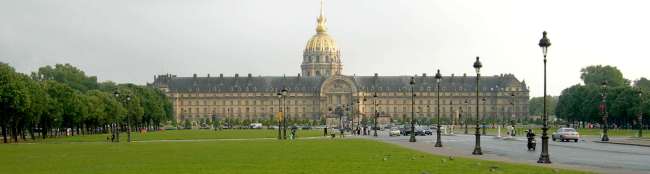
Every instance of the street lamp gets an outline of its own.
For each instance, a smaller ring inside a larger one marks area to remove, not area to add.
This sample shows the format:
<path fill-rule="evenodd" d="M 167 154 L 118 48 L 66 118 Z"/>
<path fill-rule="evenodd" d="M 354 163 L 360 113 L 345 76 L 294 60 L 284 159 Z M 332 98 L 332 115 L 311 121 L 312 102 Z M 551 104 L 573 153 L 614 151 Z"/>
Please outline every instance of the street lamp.
<path fill-rule="evenodd" d="M 358 114 L 357 107 L 358 109 L 361 105 L 360 106 L 360 101 L 358 97 L 356 100 L 356 102 L 357 104 L 353 111 L 353 125 L 354 123 L 354 118 L 359 117 L 359 112 Z M 360 130 L 360 128 L 361 118 L 357 118 L 356 129 L 359 130 Z M 360 132 L 357 132 L 357 134 L 358 136 Z"/>
<path fill-rule="evenodd" d="M 468 110 L 470 109 L 467 109 L 468 113 L 464 120 L 463 121 L 464 126 L 465 128 L 464 133 L 467 134 L 468 134 L 468 125 L 467 121 L 469 120 L 469 116 L 471 112 L 471 111 Z M 464 102 L 464 107 L 468 107 L 467 104 L 468 106 L 469 102 L 466 98 Z"/>
<path fill-rule="evenodd" d="M 479 116 L 479 96 L 480 68 L 482 68 L 482 64 L 479 60 L 479 57 L 477 56 L 473 66 L 475 68 L 477 76 L 476 77 L 476 119 L 475 138 L 476 138 L 475 142 L 475 146 L 474 150 L 472 154 L 475 155 L 481 155 L 483 154 L 480 146 L 480 135 L 481 137 L 479 130 L 480 129 L 479 124 L 480 123 Z"/>
<path fill-rule="evenodd" d="M 363 114 L 359 114 L 361 115 L 359 116 L 363 118 L 360 118 L 363 124 L 363 135 L 367 135 L 371 134 L 369 132 L 371 131 L 366 131 L 367 127 L 367 120 L 364 121 L 364 118 L 366 118 L 367 111 L 366 104 L 367 99 L 365 95 L 366 95 L 364 92 L 363 99 L 363 106 L 364 104 Z"/>
<path fill-rule="evenodd" d="M 411 129 L 409 142 L 416 142 L 415 134 L 415 130 L 414 126 L 415 122 L 414 117 L 414 108 L 415 102 L 414 100 L 415 96 L 414 89 L 415 81 L 414 77 L 411 77 L 410 81 L 411 93 L 412 102 L 411 105 L 412 107 L 411 112 L 412 110 L 411 117 L 411 121 L 410 119 L 411 125 Z"/>
<path fill-rule="evenodd" d="M 276 95 L 277 95 L 278 99 L 278 118 L 279 116 L 278 125 L 278 139 L 281 140 L 282 138 L 282 120 L 284 119 L 284 115 L 283 115 L 281 102 L 282 94 L 279 90 Z"/>
<path fill-rule="evenodd" d="M 130 95 L 126 95 L 122 100 L 120 97 L 120 93 L 117 91 L 115 91 L 114 94 L 115 97 L 119 100 L 127 107 L 129 107 L 125 105 L 129 104 L 130 100 L 131 100 L 131 96 Z M 130 119 L 128 111 L 128 108 L 127 111 L 127 142 L 131 142 L 131 130 Z M 119 143 L 119 140 L 118 141 Z"/>
<path fill-rule="evenodd" d="M 285 108 L 286 110 L 286 98 L 288 95 L 288 90 L 285 88 L 284 87 L 281 91 L 282 100 L 283 108 L 283 112 Z M 287 128 L 287 119 L 285 117 L 284 111 L 282 115 L 283 117 L 283 139 L 286 139 L 287 137 L 287 132 L 286 134 Z"/>
<path fill-rule="evenodd" d="M 436 86 L 437 100 L 437 113 L 436 111 L 437 119 L 437 128 L 436 133 L 437 137 L 436 139 L 436 143 L 434 147 L 442 147 L 441 137 L 441 133 L 440 128 L 441 130 L 440 123 L 440 82 L 442 78 L 441 73 L 440 75 L 440 70 L 438 69 L 436 74 L 435 76 L 436 82 L 437 88 Z"/>
<path fill-rule="evenodd" d="M 601 141 L 609 141 L 608 134 L 608 116 L 606 103 L 607 93 L 607 81 L 603 81 L 601 84 L 601 91 L 602 89 L 601 95 L 601 99 L 600 110 L 602 115 L 603 127 L 603 137 L 602 135 Z"/>
<path fill-rule="evenodd" d="M 483 111 L 482 116 L 483 114 L 482 119 L 482 135 L 486 136 L 486 119 L 485 121 L 486 113 L 486 108 L 485 106 L 486 102 L 486 98 L 484 97 L 482 99 L 481 98 Z"/>
<path fill-rule="evenodd" d="M 643 110 L 642 104 L 643 106 L 643 94 L 642 89 L 639 88 L 638 91 L 639 103 L 639 107 L 638 120 L 639 128 L 638 137 L 643 137 L 643 131 L 642 133 L 643 128 L 643 124 L 642 119 L 643 112 L 642 108 Z"/>
<path fill-rule="evenodd" d="M 373 136 L 375 137 L 379 136 L 377 134 L 377 129 L 378 129 L 377 125 L 378 120 L 376 119 L 378 119 L 378 115 L 379 113 L 377 111 L 378 104 L 376 103 L 377 97 L 378 97 L 376 91 L 373 95 L 374 114 L 375 115 L 374 124 L 373 130 L 374 130 Z"/>
<path fill-rule="evenodd" d="M 543 36 L 540 40 L 538 45 L 539 45 L 542 50 L 543 54 L 544 72 L 544 80 L 543 113 L 542 142 L 542 152 L 541 152 L 539 160 L 536 162 L 541 163 L 549 164 L 551 163 L 550 158 L 548 151 L 548 136 L 547 132 L 548 128 L 548 119 L 546 103 L 547 93 L 546 88 L 547 84 L 546 83 L 547 80 L 546 75 L 546 68 L 548 48 L 552 45 L 551 44 L 550 40 L 546 37 L 547 33 L 548 32 L 544 31 Z"/>
<path fill-rule="evenodd" d="M 512 103 L 509 104 L 512 104 L 512 116 L 510 116 L 510 123 L 512 126 L 512 132 L 510 132 L 510 135 L 513 136 L 517 136 L 517 132 L 515 128 L 515 119 L 517 116 L 517 109 L 515 109 L 515 103 L 517 100 L 515 98 L 515 94 L 513 91 L 513 93 L 509 95 L 512 97 Z"/>

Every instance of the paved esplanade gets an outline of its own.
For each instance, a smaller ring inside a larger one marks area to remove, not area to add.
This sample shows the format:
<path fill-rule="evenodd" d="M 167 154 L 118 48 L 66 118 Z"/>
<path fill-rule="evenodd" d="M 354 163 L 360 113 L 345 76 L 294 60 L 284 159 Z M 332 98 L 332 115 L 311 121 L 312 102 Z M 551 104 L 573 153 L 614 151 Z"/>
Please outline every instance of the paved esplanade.
<path fill-rule="evenodd" d="M 589 137 L 576 143 L 572 142 L 555 142 L 549 141 L 549 151 L 553 165 L 565 166 L 578 169 L 584 168 L 590 171 L 605 173 L 650 173 L 650 147 L 596 143 L 597 137 Z M 479 158 L 520 162 L 532 164 L 537 164 L 536 162 L 539 158 L 541 147 L 541 138 L 537 136 L 537 151 L 527 151 L 525 137 L 518 137 L 506 140 L 502 139 L 497 139 L 492 136 L 482 136 L 482 148 L 485 155 Z M 433 146 L 436 136 L 417 136 L 419 141 L 415 144 L 408 143 L 408 136 L 392 137 L 387 136 L 387 133 L 383 132 L 377 139 L 406 146 L 424 151 L 438 151 L 432 153 L 439 153 L 457 156 L 471 156 L 471 151 L 474 145 L 474 136 L 470 135 L 458 134 L 454 136 L 442 136 L 442 142 L 446 146 L 439 150 L 435 150 Z"/>

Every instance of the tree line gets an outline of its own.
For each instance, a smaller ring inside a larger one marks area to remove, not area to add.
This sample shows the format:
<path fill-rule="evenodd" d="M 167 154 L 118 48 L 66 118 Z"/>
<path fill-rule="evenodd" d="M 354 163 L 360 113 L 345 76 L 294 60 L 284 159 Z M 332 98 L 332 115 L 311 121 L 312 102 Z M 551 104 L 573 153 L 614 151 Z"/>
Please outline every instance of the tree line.
<path fill-rule="evenodd" d="M 144 129 L 156 130 L 167 121 L 173 120 L 172 105 L 163 92 L 152 87 L 129 84 L 116 84 L 110 81 L 98 83 L 96 76 L 86 76 L 84 72 L 69 64 L 60 64 L 42 67 L 28 75 L 17 72 L 8 64 L 0 62 L 0 128 L 3 138 L 3 142 L 7 143 L 9 137 L 14 142 L 18 142 L 20 137 L 24 142 L 28 137 L 32 139 L 53 137 L 67 135 L 78 135 L 104 133 L 111 133 L 119 138 L 119 132 L 125 132 L 128 122 L 133 130 Z M 116 91 L 120 96 L 115 96 Z M 131 100 L 126 100 L 127 96 Z"/>
<path fill-rule="evenodd" d="M 642 125 L 638 121 L 638 117 L 641 112 L 645 117 L 650 111 L 650 81 L 645 78 L 641 78 L 631 83 L 630 80 L 624 78 L 620 70 L 612 66 L 595 65 L 586 67 L 581 70 L 581 79 L 584 84 L 577 84 L 563 90 L 557 101 L 557 105 L 554 112 L 557 117 L 568 123 L 584 123 L 580 126 L 585 126 L 585 123 L 602 124 L 602 115 L 600 105 L 603 98 L 602 93 L 606 97 L 605 100 L 608 116 L 608 124 L 626 128 L 631 128 L 635 125 Z M 606 90 L 602 87 L 606 81 Z M 642 122 L 648 123 L 647 119 Z M 639 97 L 639 92 L 643 93 Z"/>

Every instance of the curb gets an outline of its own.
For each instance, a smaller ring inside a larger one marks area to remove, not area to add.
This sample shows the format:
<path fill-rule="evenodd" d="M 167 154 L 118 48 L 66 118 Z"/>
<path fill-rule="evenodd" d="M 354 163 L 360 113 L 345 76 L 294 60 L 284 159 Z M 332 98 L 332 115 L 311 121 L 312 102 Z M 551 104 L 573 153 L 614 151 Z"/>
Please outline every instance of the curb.
<path fill-rule="evenodd" d="M 610 142 L 598 141 L 594 141 L 592 142 L 601 143 L 611 144 L 626 145 L 637 146 L 646 147 L 650 147 L 650 145 L 638 144 L 630 143 L 614 142 Z"/>

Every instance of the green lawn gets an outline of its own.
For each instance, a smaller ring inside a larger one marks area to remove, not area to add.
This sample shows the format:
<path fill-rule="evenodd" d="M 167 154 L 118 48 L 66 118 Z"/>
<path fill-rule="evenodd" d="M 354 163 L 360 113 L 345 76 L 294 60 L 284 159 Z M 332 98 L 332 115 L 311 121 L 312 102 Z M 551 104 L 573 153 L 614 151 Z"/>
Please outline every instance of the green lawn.
<path fill-rule="evenodd" d="M 132 132 L 132 140 L 135 141 L 162 140 L 179 140 L 202 139 L 231 139 L 254 138 L 277 138 L 277 130 L 261 129 L 244 129 L 240 130 L 221 130 L 217 131 L 211 130 L 174 130 L 150 132 L 144 133 Z M 76 142 L 105 142 L 106 138 L 110 136 L 110 134 L 97 134 L 93 135 L 73 136 L 50 138 L 43 140 L 38 138 L 37 142 L 42 143 L 53 143 Z M 322 130 L 298 130 L 297 133 L 298 138 L 303 137 L 311 137 L 322 136 Z M 127 138 L 127 134 L 123 132 L 120 136 L 121 142 L 126 142 Z M 291 130 L 287 130 L 287 134 L 289 134 Z"/>
<path fill-rule="evenodd" d="M 10 144 L 0 145 L 0 173 L 19 173 L 23 174 L 42 173 L 52 174 L 65 173 L 104 173 L 108 174 L 125 173 L 154 173 L 158 174 L 197 173 L 228 173 L 348 173 L 466 173 L 582 173 L 580 172 L 524 165 L 459 158 L 452 158 L 432 155 L 403 148 L 396 145 L 369 140 L 353 139 L 305 139 L 292 141 L 262 140 L 213 141 L 195 142 L 157 142 L 121 143 L 108 143 Z"/>

